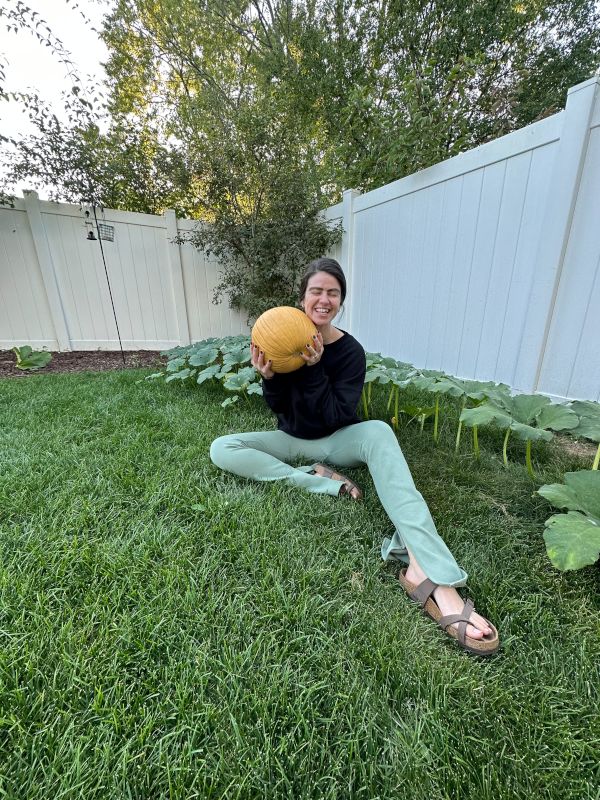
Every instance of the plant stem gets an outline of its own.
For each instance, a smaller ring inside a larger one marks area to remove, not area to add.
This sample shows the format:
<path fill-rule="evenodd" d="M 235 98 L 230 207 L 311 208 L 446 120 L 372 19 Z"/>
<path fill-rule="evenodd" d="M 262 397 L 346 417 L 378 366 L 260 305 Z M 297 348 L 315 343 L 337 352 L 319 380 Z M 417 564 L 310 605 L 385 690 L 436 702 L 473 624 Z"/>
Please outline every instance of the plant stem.
<path fill-rule="evenodd" d="M 600 443 L 599 445 L 596 454 L 595 459 L 593 463 L 592 470 L 598 470 L 598 469 L 600 462 Z"/>
<path fill-rule="evenodd" d="M 386 411 L 389 412 L 394 394 L 395 386 L 396 385 L 392 384 L 386 408 Z"/>
<path fill-rule="evenodd" d="M 399 387 L 395 386 L 395 402 L 394 411 L 395 427 L 398 431 L 399 409 Z"/>
<path fill-rule="evenodd" d="M 535 480 L 535 475 L 533 470 L 531 458 L 531 440 L 527 440 L 526 445 L 526 462 L 527 470 L 531 478 Z"/>
<path fill-rule="evenodd" d="M 475 424 L 473 427 L 473 434 L 474 454 L 475 458 L 479 461 L 480 455 L 478 440 L 478 429 Z"/>
<path fill-rule="evenodd" d="M 363 409 L 365 420 L 369 420 L 369 416 L 367 398 L 364 387 L 363 388 L 362 393 L 362 397 Z"/>
<path fill-rule="evenodd" d="M 460 414 L 459 415 L 459 420 L 457 432 L 455 446 L 455 453 L 458 453 L 459 449 L 462 429 L 463 422 L 460 419 L 460 417 L 466 405 L 466 397 L 464 397 L 462 402 Z"/>
<path fill-rule="evenodd" d="M 508 468 L 507 450 L 507 446 L 511 430 L 510 428 L 507 428 L 506 433 L 504 438 L 503 451 L 503 458 L 504 466 Z"/>
<path fill-rule="evenodd" d="M 368 383 L 367 400 L 368 406 L 372 405 L 371 404 L 372 394 L 372 390 L 373 382 Z"/>
<path fill-rule="evenodd" d="M 420 425 L 420 433 L 422 434 L 424 427 L 424 423 L 426 418 L 425 414 L 421 414 L 419 417 Z"/>
<path fill-rule="evenodd" d="M 438 430 L 439 408 L 439 393 L 436 397 L 435 407 L 433 435 L 434 441 L 437 445 L 438 439 Z"/>

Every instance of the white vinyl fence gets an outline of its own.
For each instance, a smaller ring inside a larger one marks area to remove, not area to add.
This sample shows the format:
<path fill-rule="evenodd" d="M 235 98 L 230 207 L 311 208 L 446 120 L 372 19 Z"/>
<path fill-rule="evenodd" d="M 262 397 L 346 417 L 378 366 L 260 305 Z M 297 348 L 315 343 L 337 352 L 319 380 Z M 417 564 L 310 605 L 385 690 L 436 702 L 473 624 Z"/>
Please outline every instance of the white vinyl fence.
<path fill-rule="evenodd" d="M 343 202 L 327 211 L 329 219 L 344 219 L 345 236 L 340 251 L 349 273 L 349 302 L 344 323 L 368 350 L 381 352 L 422 368 L 439 369 L 459 377 L 505 382 L 518 391 L 543 393 L 559 398 L 600 400 L 600 79 L 595 78 L 570 89 L 565 111 L 362 196 L 355 192 L 345 192 Z"/>
<path fill-rule="evenodd" d="M 423 368 L 439 369 L 460 377 L 506 382 L 518 391 L 537 391 L 559 398 L 600 399 L 600 352 L 598 322 L 600 299 L 600 79 L 595 78 L 570 89 L 565 111 L 362 196 L 352 189 L 344 192 L 343 202 L 325 211 L 326 218 L 343 221 L 344 237 L 335 254 L 348 274 L 349 298 L 339 324 L 359 338 L 367 350 L 378 351 Z M 189 230 L 196 224 L 167 212 L 163 217 L 106 210 L 99 217 L 115 240 L 88 240 L 95 221 L 79 207 L 38 201 L 36 193 L 27 193 L 14 209 L 0 208 L 0 349 L 24 343 L 49 349 L 118 349 L 118 339 L 102 257 L 104 252 L 121 339 L 126 349 L 160 349 L 209 337 L 247 332 L 244 315 L 212 302 L 212 291 L 218 279 L 218 265 L 187 245 L 172 244 L 177 232 Z"/>
<path fill-rule="evenodd" d="M 106 210 L 97 214 L 102 237 L 98 239 L 93 210 L 71 205 L 39 201 L 35 192 L 30 192 L 11 209 L 0 209 L 0 349 L 23 344 L 54 350 L 119 350 L 117 326 L 125 349 L 163 349 L 213 336 L 233 335 L 248 331 L 244 316 L 229 309 L 226 303 L 212 304 L 213 290 L 218 281 L 218 265 L 188 244 L 182 246 L 172 243 L 178 233 L 191 230 L 196 223 L 188 220 L 177 220 L 173 211 L 161 216 Z M 88 240 L 91 231 L 96 238 Z"/>

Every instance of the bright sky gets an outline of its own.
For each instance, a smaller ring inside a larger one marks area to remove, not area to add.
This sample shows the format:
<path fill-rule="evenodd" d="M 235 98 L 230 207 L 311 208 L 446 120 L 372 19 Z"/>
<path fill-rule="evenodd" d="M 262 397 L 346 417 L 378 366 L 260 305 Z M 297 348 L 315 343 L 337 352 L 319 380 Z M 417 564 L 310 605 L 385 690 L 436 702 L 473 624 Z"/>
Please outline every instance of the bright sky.
<path fill-rule="evenodd" d="M 68 51 L 84 83 L 89 74 L 93 82 L 101 83 L 104 73 L 101 63 L 107 59 L 107 50 L 92 27 L 100 27 L 102 19 L 112 4 L 111 0 L 25 0 L 25 4 L 39 13 Z M 18 34 L 6 32 L 5 18 L 0 17 L 0 53 L 4 63 L 6 77 L 4 88 L 8 91 L 26 91 L 34 88 L 43 100 L 51 104 L 57 116 L 61 118 L 61 92 L 70 86 L 65 68 L 52 53 L 50 49 L 41 44 L 33 34 L 23 28 Z M 0 129 L 4 135 L 24 135 L 31 131 L 28 119 L 16 102 L 0 102 Z M 91 24 L 82 19 L 82 12 Z"/>

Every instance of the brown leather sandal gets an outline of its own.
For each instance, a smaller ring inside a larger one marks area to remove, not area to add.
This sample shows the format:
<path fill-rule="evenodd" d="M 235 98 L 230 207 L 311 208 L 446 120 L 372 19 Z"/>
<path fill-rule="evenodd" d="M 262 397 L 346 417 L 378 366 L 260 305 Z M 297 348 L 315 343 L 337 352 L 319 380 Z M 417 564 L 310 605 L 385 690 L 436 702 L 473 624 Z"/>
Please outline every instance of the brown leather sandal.
<path fill-rule="evenodd" d="M 474 610 L 473 600 L 466 600 L 461 613 L 443 616 L 432 595 L 438 585 L 429 579 L 425 580 L 417 586 L 406 579 L 406 569 L 402 569 L 398 577 L 399 581 L 411 599 L 419 604 L 425 614 L 435 621 L 450 636 L 455 639 L 460 647 L 471 653 L 483 656 L 490 656 L 496 653 L 499 647 L 499 639 L 497 630 L 487 619 L 486 621 L 493 632 L 480 639 L 475 639 L 466 635 L 466 629 L 471 615 Z M 451 629 L 452 625 L 458 625 Z"/>
<path fill-rule="evenodd" d="M 312 473 L 338 481 L 343 481 L 343 485 L 340 489 L 339 496 L 347 496 L 355 500 L 362 500 L 363 496 L 363 492 L 357 484 L 344 475 L 335 471 L 323 463 L 318 463 L 314 465 Z"/>

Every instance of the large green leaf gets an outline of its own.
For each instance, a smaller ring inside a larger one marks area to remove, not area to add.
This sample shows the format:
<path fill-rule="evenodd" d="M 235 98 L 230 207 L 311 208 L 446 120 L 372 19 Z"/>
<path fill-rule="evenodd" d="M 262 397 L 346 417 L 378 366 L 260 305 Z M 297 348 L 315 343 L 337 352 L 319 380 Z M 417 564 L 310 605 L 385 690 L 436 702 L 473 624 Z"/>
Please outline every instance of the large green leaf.
<path fill-rule="evenodd" d="M 600 525 L 598 521 L 584 515 L 577 511 L 570 511 L 566 514 L 556 515 L 547 520 L 544 538 L 548 555 L 553 565 L 562 571 L 575 570 L 593 564 L 597 561 L 600 555 Z"/>
<path fill-rule="evenodd" d="M 188 368 L 179 371 L 171 374 L 166 378 L 166 383 L 171 382 L 175 380 L 184 380 L 191 376 L 195 375 L 195 371 Z"/>
<path fill-rule="evenodd" d="M 580 436 L 591 440 L 595 442 L 600 442 L 600 404 L 590 401 L 575 401 L 569 406 L 577 415 L 579 419 L 579 424 L 574 428 L 569 431 L 572 435 L 578 437 Z"/>
<path fill-rule="evenodd" d="M 256 370 L 252 367 L 247 367 L 242 369 L 238 373 L 232 374 L 227 376 L 223 383 L 224 388 L 230 391 L 242 391 L 256 378 Z"/>
<path fill-rule="evenodd" d="M 437 383 L 438 378 L 443 377 L 443 373 L 431 374 L 432 371 L 422 371 L 421 374 L 418 374 L 411 378 L 410 382 L 418 389 L 426 391 L 431 391 L 433 386 Z"/>
<path fill-rule="evenodd" d="M 240 347 L 238 347 L 226 352 L 223 358 L 223 368 L 229 370 L 233 367 L 250 362 L 250 354 L 249 347 L 244 346 Z"/>
<path fill-rule="evenodd" d="M 197 384 L 201 385 L 206 381 L 216 377 L 221 370 L 221 364 L 213 364 L 198 373 L 197 380 Z"/>
<path fill-rule="evenodd" d="M 541 428 L 559 431 L 573 429 L 579 424 L 579 419 L 576 413 L 566 406 L 557 404 L 552 404 L 544 406 L 536 418 L 536 425 Z"/>
<path fill-rule="evenodd" d="M 552 440 L 553 436 L 551 432 L 544 429 L 528 425 L 513 421 L 509 426 L 512 432 L 514 432 L 517 437 L 525 441 L 538 441 L 543 440 L 548 441 Z"/>
<path fill-rule="evenodd" d="M 444 376 L 430 386 L 429 391 L 438 394 L 448 395 L 454 397 L 460 397 L 464 395 L 464 389 L 461 385 L 460 381 L 450 376 Z"/>
<path fill-rule="evenodd" d="M 524 425 L 531 425 L 537 417 L 546 406 L 551 404 L 551 400 L 543 395 L 532 395 L 520 394 L 502 401 L 502 406 L 508 410 L 516 421 Z"/>
<path fill-rule="evenodd" d="M 390 382 L 392 374 L 390 370 L 381 365 L 367 370 L 364 382 L 367 383 L 376 382 L 382 384 L 386 384 Z"/>
<path fill-rule="evenodd" d="M 581 470 L 576 472 L 571 472 L 564 475 L 564 484 L 551 484 L 540 487 L 538 493 L 552 504 L 558 508 L 564 508 L 574 511 L 580 511 L 600 521 L 600 472 L 596 470 Z"/>
<path fill-rule="evenodd" d="M 504 430 L 511 426 L 512 419 L 505 411 L 492 404 L 485 403 L 474 408 L 464 409 L 459 420 L 469 427 L 480 426 L 493 425 Z"/>
<path fill-rule="evenodd" d="M 187 360 L 186 357 L 176 357 L 176 358 L 169 360 L 167 364 L 167 372 L 177 372 L 181 368 L 185 366 Z"/>
<path fill-rule="evenodd" d="M 24 345 L 25 346 L 12 348 L 16 358 L 16 368 L 23 370 L 37 370 L 46 366 L 52 358 L 52 354 L 46 351 L 33 351 L 30 346 Z"/>
<path fill-rule="evenodd" d="M 189 364 L 194 367 L 205 366 L 213 363 L 217 358 L 219 354 L 219 351 L 213 347 L 207 347 L 195 351 L 189 358 Z"/>

